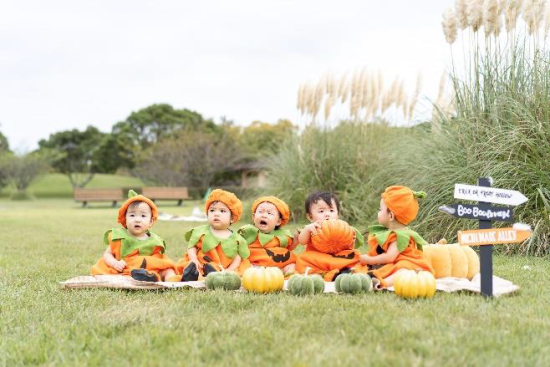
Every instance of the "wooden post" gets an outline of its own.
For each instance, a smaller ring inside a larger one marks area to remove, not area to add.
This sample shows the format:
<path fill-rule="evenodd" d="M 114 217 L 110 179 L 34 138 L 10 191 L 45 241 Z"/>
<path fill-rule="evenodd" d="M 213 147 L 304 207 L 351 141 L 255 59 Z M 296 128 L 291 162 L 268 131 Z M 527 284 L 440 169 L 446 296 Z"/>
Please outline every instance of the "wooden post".
<path fill-rule="evenodd" d="M 493 280 L 492 257 L 493 245 L 488 245 L 486 246 L 481 246 L 479 250 L 480 258 L 480 280 L 481 294 L 486 297 L 493 297 Z M 479 219 L 479 229 L 488 229 L 492 228 L 492 224 L 491 220 L 483 220 Z M 478 178 L 478 186 L 491 187 L 490 179 L 486 178 Z M 488 202 L 479 202 L 480 209 L 486 210 L 491 206 Z"/>

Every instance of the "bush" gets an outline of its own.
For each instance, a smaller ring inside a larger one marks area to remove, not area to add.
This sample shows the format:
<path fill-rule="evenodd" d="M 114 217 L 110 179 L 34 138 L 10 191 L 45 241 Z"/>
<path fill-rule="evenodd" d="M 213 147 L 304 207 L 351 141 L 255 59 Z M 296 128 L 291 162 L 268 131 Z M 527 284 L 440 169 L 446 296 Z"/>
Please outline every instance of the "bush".
<path fill-rule="evenodd" d="M 29 153 L 23 156 L 19 156 L 8 154 L 3 155 L 0 159 L 0 171 L 3 171 L 9 181 L 13 184 L 17 191 L 16 193 L 12 195 L 12 199 L 17 200 L 33 199 L 32 195 L 27 193 L 27 189 L 32 182 L 47 171 L 49 167 L 46 156 L 36 153 Z"/>

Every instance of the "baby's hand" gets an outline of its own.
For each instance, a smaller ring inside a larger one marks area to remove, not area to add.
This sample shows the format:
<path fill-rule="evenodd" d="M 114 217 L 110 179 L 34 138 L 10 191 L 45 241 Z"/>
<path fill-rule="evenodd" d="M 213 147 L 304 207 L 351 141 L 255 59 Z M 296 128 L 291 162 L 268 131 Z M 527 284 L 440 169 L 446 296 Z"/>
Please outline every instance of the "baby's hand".
<path fill-rule="evenodd" d="M 371 263 L 371 259 L 372 259 L 369 255 L 363 254 L 365 255 L 360 255 L 360 261 L 361 265 L 372 265 Z"/>
<path fill-rule="evenodd" d="M 305 232 L 306 231 L 309 231 L 311 235 L 317 235 L 317 229 L 320 228 L 321 228 L 321 223 L 317 222 L 314 222 L 304 227 Z"/>
<path fill-rule="evenodd" d="M 203 268 L 203 266 L 197 258 L 193 259 L 190 261 L 195 264 L 197 268 L 197 269 L 202 270 Z"/>
<path fill-rule="evenodd" d="M 119 260 L 118 262 L 117 260 L 113 266 L 113 268 L 119 272 L 122 272 L 126 266 L 126 262 L 123 260 Z"/>

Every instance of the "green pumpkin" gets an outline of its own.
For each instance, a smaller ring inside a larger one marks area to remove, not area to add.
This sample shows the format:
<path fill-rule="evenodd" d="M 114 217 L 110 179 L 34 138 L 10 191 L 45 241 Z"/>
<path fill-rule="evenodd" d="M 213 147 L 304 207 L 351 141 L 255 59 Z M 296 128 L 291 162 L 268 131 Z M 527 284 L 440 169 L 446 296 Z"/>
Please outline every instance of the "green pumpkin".
<path fill-rule="evenodd" d="M 371 279 L 368 275 L 364 274 L 340 274 L 336 279 L 335 284 L 335 288 L 336 292 L 341 293 L 347 293 L 354 294 L 362 292 L 367 292 L 372 290 L 372 284 Z"/>
<path fill-rule="evenodd" d="M 222 271 L 220 272 L 212 272 L 208 274 L 206 278 L 205 283 L 207 289 L 217 289 L 232 290 L 236 290 L 240 289 L 241 285 L 241 279 L 239 275 L 235 272 L 231 271 Z"/>
<path fill-rule="evenodd" d="M 288 288 L 292 295 L 306 295 L 322 293 L 324 292 L 324 281 L 320 275 L 316 274 L 310 276 L 306 275 L 300 275 L 296 274 L 291 277 L 288 283 Z"/>

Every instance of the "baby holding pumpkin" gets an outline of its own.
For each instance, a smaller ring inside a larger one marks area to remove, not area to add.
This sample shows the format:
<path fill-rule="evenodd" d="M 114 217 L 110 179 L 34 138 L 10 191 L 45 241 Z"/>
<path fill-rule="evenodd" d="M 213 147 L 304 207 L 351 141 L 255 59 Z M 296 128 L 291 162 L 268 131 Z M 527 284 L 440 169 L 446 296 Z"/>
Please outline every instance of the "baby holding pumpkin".
<path fill-rule="evenodd" d="M 289 274 L 294 272 L 295 268 L 296 256 L 292 250 L 296 247 L 297 243 L 290 231 L 282 228 L 288 223 L 290 216 L 290 210 L 288 206 L 285 202 L 274 196 L 263 196 L 253 201 L 252 208 L 253 224 L 248 224 L 241 227 L 238 232 L 244 237 L 250 251 L 250 255 L 249 260 L 252 265 L 256 266 L 277 267 L 282 269 L 284 274 Z"/>
<path fill-rule="evenodd" d="M 305 203 L 305 209 L 307 214 L 307 218 L 311 223 L 303 228 L 298 235 L 298 242 L 306 246 L 305 251 L 299 255 L 296 264 L 296 273 L 305 274 L 307 270 L 309 274 L 321 274 L 325 281 L 333 281 L 339 274 L 352 272 L 352 270 L 358 273 L 366 273 L 367 268 L 359 263 L 360 252 L 356 249 L 364 244 L 364 238 L 360 232 L 343 221 L 335 222 L 339 217 L 340 204 L 336 195 L 329 192 L 316 192 L 309 195 Z M 321 229 L 324 221 L 334 221 L 334 230 L 339 231 L 352 232 L 350 242 L 346 249 L 335 252 L 330 249 L 328 243 L 323 243 L 315 245 L 312 242 L 313 236 L 316 236 Z"/>
<path fill-rule="evenodd" d="M 166 247 L 164 240 L 149 230 L 158 218 L 158 211 L 156 205 L 149 198 L 138 194 L 131 189 L 128 194 L 128 199 L 118 211 L 118 222 L 124 227 L 110 229 L 104 235 L 104 243 L 108 246 L 103 255 L 91 269 L 92 275 L 114 275 L 118 274 L 127 275 L 137 280 L 144 281 L 178 281 L 180 277 L 176 275 L 176 264 L 164 254 Z"/>
<path fill-rule="evenodd" d="M 360 257 L 361 264 L 369 266 L 369 273 L 381 281 L 381 287 L 389 287 L 393 285 L 395 275 L 404 269 L 430 271 L 434 275 L 434 271 L 428 259 L 422 251 L 422 246 L 428 243 L 418 234 L 406 226 L 415 219 L 419 210 L 418 199 L 426 196 L 425 192 L 414 192 L 410 188 L 402 186 L 389 186 L 381 196 L 378 218 L 379 225 L 370 226 L 368 230 L 368 253 Z"/>
<path fill-rule="evenodd" d="M 177 265 L 178 273 L 182 274 L 181 281 L 195 281 L 211 272 L 224 270 L 235 271 L 241 276 L 250 265 L 248 259 L 250 252 L 244 238 L 236 232 L 229 229 L 230 225 L 238 221 L 242 213 L 243 207 L 242 203 L 233 193 L 219 189 L 215 189 L 211 192 L 206 201 L 205 206 L 208 224 L 196 227 L 186 232 L 184 236 L 187 243 L 187 250 L 183 258 L 178 261 Z"/>

